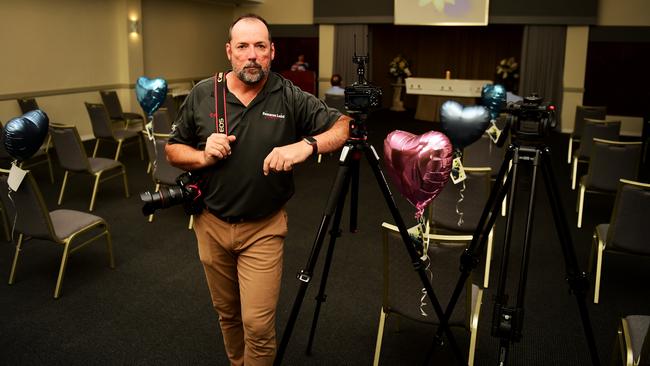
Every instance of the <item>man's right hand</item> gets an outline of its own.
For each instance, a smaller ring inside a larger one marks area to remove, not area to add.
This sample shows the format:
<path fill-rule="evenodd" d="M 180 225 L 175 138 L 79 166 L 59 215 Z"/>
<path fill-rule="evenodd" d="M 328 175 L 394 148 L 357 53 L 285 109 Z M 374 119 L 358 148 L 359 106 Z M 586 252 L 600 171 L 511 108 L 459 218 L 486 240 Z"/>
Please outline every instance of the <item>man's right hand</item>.
<path fill-rule="evenodd" d="M 230 144 L 236 140 L 236 137 L 233 135 L 229 135 L 214 133 L 208 137 L 203 154 L 204 155 L 205 165 L 211 165 L 215 163 L 220 160 L 227 158 L 231 153 L 231 149 Z"/>

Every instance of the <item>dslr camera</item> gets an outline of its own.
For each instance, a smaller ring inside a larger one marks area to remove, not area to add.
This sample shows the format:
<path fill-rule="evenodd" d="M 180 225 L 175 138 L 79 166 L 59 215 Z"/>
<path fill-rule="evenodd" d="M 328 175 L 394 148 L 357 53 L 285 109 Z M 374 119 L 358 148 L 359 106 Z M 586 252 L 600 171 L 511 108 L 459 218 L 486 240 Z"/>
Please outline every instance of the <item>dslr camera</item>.
<path fill-rule="evenodd" d="M 515 138 L 519 137 L 525 140 L 539 140 L 543 137 L 548 135 L 551 130 L 556 127 L 557 123 L 555 116 L 555 105 L 543 101 L 543 98 L 532 92 L 531 95 L 524 97 L 522 101 L 514 102 L 509 102 L 503 111 L 508 114 L 507 125 Z"/>
<path fill-rule="evenodd" d="M 353 63 L 357 64 L 357 72 L 358 80 L 351 85 L 345 88 L 345 105 L 346 109 L 352 112 L 357 112 L 366 113 L 372 108 L 376 108 L 380 106 L 381 102 L 382 90 L 368 82 L 365 76 L 366 65 L 369 59 L 369 56 L 358 56 L 355 54 L 353 58 Z"/>
<path fill-rule="evenodd" d="M 182 174 L 177 177 L 175 186 L 165 187 L 160 187 L 159 192 L 144 192 L 140 194 L 140 198 L 143 203 L 142 211 L 145 216 L 151 215 L 158 209 L 167 208 L 179 204 L 183 204 L 185 212 L 190 215 L 200 213 L 204 207 L 202 191 L 201 192 L 202 177 L 199 173 L 190 171 Z"/>

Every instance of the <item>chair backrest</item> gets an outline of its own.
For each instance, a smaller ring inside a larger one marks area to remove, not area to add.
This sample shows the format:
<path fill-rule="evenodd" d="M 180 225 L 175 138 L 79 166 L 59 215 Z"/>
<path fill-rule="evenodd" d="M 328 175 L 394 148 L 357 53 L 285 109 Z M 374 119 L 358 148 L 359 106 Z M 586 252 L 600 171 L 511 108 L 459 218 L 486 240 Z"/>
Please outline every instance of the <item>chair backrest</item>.
<path fill-rule="evenodd" d="M 606 117 L 606 106 L 582 106 L 580 105 L 576 107 L 575 122 L 573 136 L 577 138 L 581 138 L 582 134 L 582 130 L 584 126 L 585 119 L 589 119 L 604 120 Z"/>
<path fill-rule="evenodd" d="M 430 206 L 430 218 L 432 225 L 436 230 L 441 229 L 448 231 L 467 233 L 471 233 L 475 230 L 490 192 L 491 178 L 491 169 L 488 167 L 464 167 L 467 178 L 459 184 L 454 184 L 450 179 L 438 196 L 434 198 Z M 459 226 L 458 224 L 460 215 L 456 213 L 457 206 L 462 215 L 463 223 Z M 458 203 L 462 193 L 463 198 L 462 202 Z"/>
<path fill-rule="evenodd" d="M 153 122 L 152 120 L 154 134 L 165 134 L 167 135 L 171 133 L 171 122 L 169 118 L 169 114 L 166 108 L 159 108 L 153 115 Z"/>
<path fill-rule="evenodd" d="M 39 107 L 35 99 L 36 98 L 18 98 L 17 101 L 18 103 L 22 113 L 24 114 L 30 111 L 34 110 L 39 109 Z"/>
<path fill-rule="evenodd" d="M 464 148 L 463 155 L 463 164 L 469 166 L 477 167 L 482 166 L 489 167 L 492 169 L 491 173 L 493 176 L 497 175 L 503 161 L 505 154 L 505 143 L 501 148 L 494 144 L 487 133 L 482 135 L 480 139 Z"/>
<path fill-rule="evenodd" d="M 582 133 L 578 155 L 579 159 L 589 159 L 593 142 L 593 138 L 598 138 L 615 141 L 619 139 L 621 123 L 621 121 L 610 121 L 589 119 L 585 119 L 585 124 Z"/>
<path fill-rule="evenodd" d="M 162 106 L 166 109 L 170 119 L 170 121 L 174 121 L 176 119 L 178 111 L 176 106 L 176 102 L 171 94 L 168 93 L 164 101 Z"/>
<path fill-rule="evenodd" d="M 325 94 L 325 104 L 329 107 L 334 108 L 338 110 L 342 113 L 347 115 L 348 113 L 345 107 L 345 96 L 341 95 Z"/>
<path fill-rule="evenodd" d="M 281 75 L 287 79 L 304 91 L 315 95 L 316 91 L 316 74 L 313 70 L 299 71 L 293 71 L 287 70 L 281 72 Z"/>
<path fill-rule="evenodd" d="M 89 103 L 85 103 L 88 112 L 92 127 L 93 133 L 96 138 L 107 138 L 111 139 L 114 138 L 111 121 L 108 113 L 104 105 L 100 104 Z"/>
<path fill-rule="evenodd" d="M 167 143 L 167 139 L 157 138 L 155 140 L 156 153 L 153 174 L 153 178 L 155 182 L 165 185 L 175 185 L 177 177 L 184 172 L 184 171 L 171 165 L 166 158 L 165 147 Z"/>
<path fill-rule="evenodd" d="M 0 194 L 2 202 L 7 210 L 7 214 L 10 222 L 13 222 L 15 217 L 15 231 L 35 238 L 51 240 L 57 242 L 61 241 L 56 237 L 49 212 L 36 182 L 30 172 L 28 171 L 16 192 L 10 191 L 7 183 L 8 175 L 8 170 L 1 170 L 0 179 Z"/>
<path fill-rule="evenodd" d="M 421 308 L 429 315 L 423 316 L 420 311 L 423 284 L 413 272 L 409 256 L 405 253 L 401 237 L 398 232 L 389 231 L 382 227 L 384 237 L 383 254 L 384 269 L 383 274 L 383 306 L 391 311 L 411 319 L 428 323 L 438 324 L 439 320 L 428 298 L 423 301 L 427 304 Z M 428 267 L 431 271 L 432 277 L 432 286 L 442 306 L 448 302 L 458 279 L 458 258 L 466 247 L 462 246 L 448 247 L 431 245 L 429 249 L 429 255 L 430 263 Z M 468 328 L 471 311 L 473 307 L 471 294 L 474 288 L 470 275 L 462 291 L 449 323 L 452 326 L 459 326 Z"/>
<path fill-rule="evenodd" d="M 646 255 L 650 255 L 650 224 L 650 184 L 621 179 L 615 202 L 608 232 L 607 244 L 609 248 Z"/>
<path fill-rule="evenodd" d="M 104 90 L 99 92 L 103 103 L 105 106 L 108 113 L 110 119 L 123 119 L 123 112 L 119 98 L 116 91 L 108 91 Z"/>
<path fill-rule="evenodd" d="M 594 138 L 591 153 L 590 161 L 585 184 L 587 189 L 594 189 L 614 192 L 617 190 L 619 179 L 637 180 L 638 174 L 638 170 L 641 156 L 642 142 L 624 142 L 607 140 Z"/>
<path fill-rule="evenodd" d="M 84 147 L 77 130 L 75 126 L 50 125 L 49 131 L 53 141 L 56 153 L 58 157 L 59 163 L 63 169 L 76 172 L 86 171 L 90 171 L 90 165 L 87 154 Z"/>

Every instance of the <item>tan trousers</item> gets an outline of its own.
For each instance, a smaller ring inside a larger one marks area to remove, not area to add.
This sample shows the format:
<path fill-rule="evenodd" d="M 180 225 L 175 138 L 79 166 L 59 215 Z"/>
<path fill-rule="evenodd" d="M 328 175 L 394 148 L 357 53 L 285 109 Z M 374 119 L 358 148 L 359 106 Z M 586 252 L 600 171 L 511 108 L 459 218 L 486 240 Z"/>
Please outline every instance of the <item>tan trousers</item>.
<path fill-rule="evenodd" d="M 270 217 L 256 221 L 230 224 L 223 221 L 206 211 L 197 217 L 194 226 L 198 242 L 199 256 L 204 268 L 214 308 L 218 314 L 226 351 L 232 366 L 272 365 L 276 351 L 275 318 L 282 273 L 283 243 L 287 233 L 287 212 L 283 209 Z"/>

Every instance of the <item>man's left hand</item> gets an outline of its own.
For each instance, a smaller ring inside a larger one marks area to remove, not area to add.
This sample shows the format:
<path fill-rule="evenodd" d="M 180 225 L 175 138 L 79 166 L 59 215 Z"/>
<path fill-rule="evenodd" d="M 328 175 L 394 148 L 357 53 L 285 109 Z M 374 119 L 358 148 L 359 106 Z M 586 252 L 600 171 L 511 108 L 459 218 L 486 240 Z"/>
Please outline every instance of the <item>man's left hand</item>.
<path fill-rule="evenodd" d="M 304 161 L 313 153 L 313 148 L 308 144 L 303 141 L 300 141 L 292 144 L 274 148 L 266 157 L 263 164 L 263 171 L 264 175 L 268 175 L 270 171 L 276 172 L 291 171 L 294 165 Z"/>

